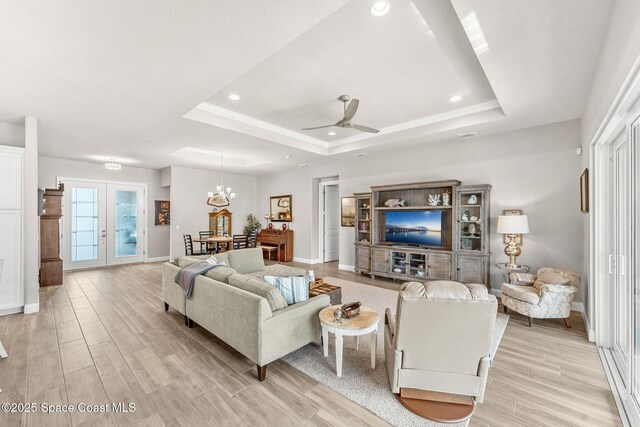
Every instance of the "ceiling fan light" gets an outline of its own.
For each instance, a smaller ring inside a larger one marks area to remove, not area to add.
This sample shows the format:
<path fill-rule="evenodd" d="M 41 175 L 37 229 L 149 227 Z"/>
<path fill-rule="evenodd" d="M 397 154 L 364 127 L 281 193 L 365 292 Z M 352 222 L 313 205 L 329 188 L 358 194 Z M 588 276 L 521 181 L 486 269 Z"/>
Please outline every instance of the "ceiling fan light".
<path fill-rule="evenodd" d="M 370 11 L 371 15 L 375 16 L 377 17 L 382 16 L 388 13 L 390 6 L 390 5 L 389 1 L 379 0 L 371 4 L 369 11 Z"/>
<path fill-rule="evenodd" d="M 113 162 L 106 162 L 104 165 L 105 169 L 110 170 L 118 171 L 122 169 L 122 165 L 118 163 L 111 161 Z"/>

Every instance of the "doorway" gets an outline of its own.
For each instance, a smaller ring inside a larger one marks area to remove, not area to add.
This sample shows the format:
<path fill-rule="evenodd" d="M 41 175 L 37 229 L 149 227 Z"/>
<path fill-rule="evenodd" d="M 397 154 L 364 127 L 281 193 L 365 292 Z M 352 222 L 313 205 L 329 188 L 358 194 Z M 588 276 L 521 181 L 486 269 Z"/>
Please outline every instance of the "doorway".
<path fill-rule="evenodd" d="M 140 184 L 82 180 L 78 179 L 59 179 L 66 186 L 62 201 L 63 213 L 61 244 L 63 255 L 63 270 L 73 270 L 141 262 L 145 261 L 146 251 L 146 196 L 147 184 Z"/>
<path fill-rule="evenodd" d="M 329 181 L 321 181 L 319 190 L 320 198 L 320 236 L 319 240 L 320 244 L 320 258 L 322 263 L 335 261 L 339 260 L 339 250 L 340 246 L 339 242 L 340 220 L 340 202 L 338 180 L 331 180 Z"/>

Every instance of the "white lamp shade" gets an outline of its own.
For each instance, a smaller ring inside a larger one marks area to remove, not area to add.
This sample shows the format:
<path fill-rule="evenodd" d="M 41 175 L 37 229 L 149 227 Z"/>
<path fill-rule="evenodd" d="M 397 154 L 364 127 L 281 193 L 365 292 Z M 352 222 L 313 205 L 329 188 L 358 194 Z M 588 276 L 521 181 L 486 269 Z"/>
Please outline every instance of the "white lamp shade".
<path fill-rule="evenodd" d="M 526 215 L 514 215 L 510 216 L 498 216 L 497 232 L 503 234 L 525 234 L 529 233 L 528 219 Z"/>

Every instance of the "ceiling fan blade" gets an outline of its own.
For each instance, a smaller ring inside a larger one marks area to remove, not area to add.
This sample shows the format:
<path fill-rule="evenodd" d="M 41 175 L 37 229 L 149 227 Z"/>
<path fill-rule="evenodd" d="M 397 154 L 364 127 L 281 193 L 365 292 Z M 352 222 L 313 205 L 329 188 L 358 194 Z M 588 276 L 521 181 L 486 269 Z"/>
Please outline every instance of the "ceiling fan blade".
<path fill-rule="evenodd" d="M 335 126 L 335 124 L 330 124 L 332 125 L 327 125 L 314 127 L 304 128 L 300 130 L 311 130 L 318 129 L 327 128 Z"/>
<path fill-rule="evenodd" d="M 359 100 L 357 99 L 352 99 L 346 109 L 344 115 L 344 120 L 348 121 L 352 119 L 356 113 L 359 105 Z"/>
<path fill-rule="evenodd" d="M 380 131 L 377 129 L 373 128 L 356 124 L 352 124 L 351 127 L 360 131 L 372 133 L 377 133 Z"/>

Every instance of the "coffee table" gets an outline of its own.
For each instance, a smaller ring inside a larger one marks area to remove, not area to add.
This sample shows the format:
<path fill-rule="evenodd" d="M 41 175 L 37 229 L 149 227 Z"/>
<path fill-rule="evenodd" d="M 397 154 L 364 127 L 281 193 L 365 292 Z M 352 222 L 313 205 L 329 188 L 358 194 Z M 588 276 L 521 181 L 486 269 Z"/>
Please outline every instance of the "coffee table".
<path fill-rule="evenodd" d="M 323 344 L 324 357 L 328 357 L 328 336 L 330 332 L 335 335 L 336 357 L 336 371 L 338 377 L 342 377 L 343 336 L 353 336 L 358 337 L 364 335 L 370 334 L 371 368 L 375 370 L 378 325 L 380 316 L 374 309 L 360 306 L 360 313 L 355 317 L 348 319 L 342 319 L 341 322 L 336 322 L 334 316 L 334 311 L 342 306 L 340 305 L 333 305 L 320 311 L 319 316 L 322 328 Z"/>

